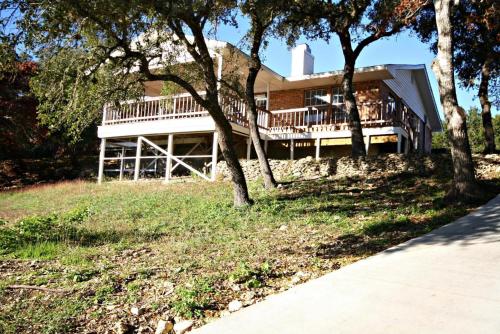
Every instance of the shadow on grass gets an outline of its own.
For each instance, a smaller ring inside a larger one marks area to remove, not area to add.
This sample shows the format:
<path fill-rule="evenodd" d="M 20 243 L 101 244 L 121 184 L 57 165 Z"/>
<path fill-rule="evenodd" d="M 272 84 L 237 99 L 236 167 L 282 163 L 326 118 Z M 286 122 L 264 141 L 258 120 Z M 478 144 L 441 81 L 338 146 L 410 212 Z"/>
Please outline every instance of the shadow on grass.
<path fill-rule="evenodd" d="M 41 224 L 34 224 L 32 219 L 28 230 L 25 226 L 15 226 L 9 229 L 0 229 L 0 254 L 9 254 L 18 252 L 24 249 L 35 249 L 38 247 L 44 248 L 44 245 L 49 245 L 58 244 L 70 246 L 93 247 L 124 242 L 144 242 L 155 241 L 162 237 L 164 233 L 156 229 L 151 229 L 141 230 L 137 229 L 125 230 L 91 230 L 85 227 L 76 225 L 55 224 L 50 220 L 46 220 Z M 47 217 L 36 217 L 42 219 Z"/>
<path fill-rule="evenodd" d="M 340 236 L 329 243 L 323 243 L 313 250 L 315 256 L 326 259 L 347 256 L 354 256 L 365 257 L 387 249 L 429 232 L 454 220 L 464 215 L 467 211 L 463 207 L 462 209 L 454 208 L 454 209 L 428 219 L 414 223 L 409 220 L 400 222 L 384 221 L 370 225 L 357 234 L 348 234 Z"/>
<path fill-rule="evenodd" d="M 490 200 L 498 194 L 499 180 L 480 182 L 485 194 L 480 203 L 444 203 L 441 197 L 450 179 L 442 177 L 436 178 L 423 178 L 419 176 L 404 173 L 391 176 L 369 180 L 355 179 L 345 179 L 340 182 L 320 180 L 316 186 L 302 182 L 296 182 L 289 185 L 290 191 L 279 198 L 280 201 L 295 201 L 305 197 L 317 197 L 324 196 L 331 197 L 334 204 L 304 210 L 310 213 L 344 213 L 350 216 L 402 209 L 413 206 L 417 212 L 436 212 L 429 217 L 421 218 L 413 221 L 405 215 L 373 223 L 356 232 L 342 235 L 331 241 L 305 250 L 320 258 L 329 259 L 346 256 L 356 256 L 365 257 L 397 245 L 401 245 L 390 249 L 391 252 L 409 247 L 415 243 L 438 244 L 444 245 L 455 242 L 463 244 L 494 235 L 494 242 L 500 241 L 500 199 L 496 199 L 496 206 L 492 204 L 488 205 L 479 213 L 472 213 L 468 218 L 430 233 L 437 228 L 447 224 L 464 215 L 471 209 Z M 425 237 L 405 242 L 427 233 Z"/>

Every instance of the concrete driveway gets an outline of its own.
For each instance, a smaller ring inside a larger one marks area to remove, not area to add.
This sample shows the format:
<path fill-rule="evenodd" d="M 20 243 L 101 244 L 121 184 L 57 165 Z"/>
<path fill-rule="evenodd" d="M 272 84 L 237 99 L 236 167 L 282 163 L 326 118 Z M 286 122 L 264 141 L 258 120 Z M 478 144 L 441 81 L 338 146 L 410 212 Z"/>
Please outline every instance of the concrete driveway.
<path fill-rule="evenodd" d="M 500 333 L 500 195 L 469 215 L 419 238 L 414 239 L 314 280 L 298 286 L 195 330 L 193 334 L 216 334 L 337 333 L 482 333 Z"/>

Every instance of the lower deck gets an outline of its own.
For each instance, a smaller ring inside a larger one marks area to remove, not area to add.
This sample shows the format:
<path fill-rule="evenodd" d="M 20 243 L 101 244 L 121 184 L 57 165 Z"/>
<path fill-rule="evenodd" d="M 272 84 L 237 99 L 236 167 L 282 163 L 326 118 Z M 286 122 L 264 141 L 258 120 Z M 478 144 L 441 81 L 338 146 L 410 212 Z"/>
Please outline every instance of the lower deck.
<path fill-rule="evenodd" d="M 114 136 L 110 133 L 100 132 L 101 144 L 98 179 L 100 183 L 105 179 L 132 180 L 151 178 L 162 179 L 168 181 L 174 178 L 194 176 L 210 181 L 215 180 L 217 175 L 217 162 L 223 159 L 219 151 L 217 132 L 211 128 L 209 123 L 203 123 L 208 129 L 194 131 L 178 128 L 171 132 L 161 133 L 151 127 L 149 132 L 123 136 Z M 349 155 L 351 151 L 350 131 L 346 130 L 331 131 L 303 132 L 271 135 L 262 134 L 263 143 L 269 159 L 298 159 L 310 156 L 318 159 Z M 410 148 L 411 142 L 407 133 L 403 128 L 389 126 L 378 128 L 367 128 L 363 130 L 367 153 L 371 155 L 382 153 L 406 153 Z M 242 128 L 233 123 L 233 131 L 234 147 L 239 159 L 255 159 L 256 155 L 246 128 Z"/>

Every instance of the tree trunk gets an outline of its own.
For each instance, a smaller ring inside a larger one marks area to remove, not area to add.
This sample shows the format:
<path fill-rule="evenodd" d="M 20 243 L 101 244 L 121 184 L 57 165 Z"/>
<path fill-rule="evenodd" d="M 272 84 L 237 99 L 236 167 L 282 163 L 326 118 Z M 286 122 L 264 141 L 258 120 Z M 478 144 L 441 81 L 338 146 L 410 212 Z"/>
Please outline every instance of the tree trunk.
<path fill-rule="evenodd" d="M 262 177 L 264 181 L 264 185 L 266 189 L 270 189 L 275 188 L 277 184 L 274 178 L 273 173 L 270 167 L 268 159 L 260 138 L 257 122 L 257 114 L 256 105 L 254 101 L 252 107 L 252 103 L 249 103 L 249 126 L 251 139 L 258 158 L 259 163 Z"/>
<path fill-rule="evenodd" d="M 246 83 L 246 89 L 245 93 L 248 106 L 250 136 L 256 152 L 258 159 L 262 176 L 264 181 L 264 185 L 266 189 L 275 188 L 277 184 L 274 178 L 273 173 L 270 167 L 266 152 L 263 147 L 259 132 L 257 121 L 258 116 L 256 102 L 255 104 L 254 87 L 255 81 L 261 66 L 260 59 L 254 59 L 259 56 L 252 53 L 252 58 L 250 61 L 249 72 Z"/>
<path fill-rule="evenodd" d="M 432 63 L 432 68 L 436 75 L 438 81 L 440 97 L 447 125 L 451 146 L 451 152 L 452 156 L 454 177 L 451 189 L 447 196 L 449 199 L 462 200 L 472 200 L 477 198 L 479 194 L 474 172 L 474 167 L 467 132 L 466 115 L 463 109 L 458 105 L 454 79 L 454 72 L 452 60 L 453 49 L 452 48 L 452 23 L 450 19 L 450 15 L 451 5 L 450 0 L 435 0 L 434 3 L 436 15 L 436 22 L 438 34 L 438 51 L 436 60 Z"/>
<path fill-rule="evenodd" d="M 231 179 L 233 184 L 234 206 L 238 207 L 253 204 L 253 201 L 250 199 L 245 177 L 241 166 L 238 160 L 237 155 L 234 149 L 234 143 L 232 133 L 232 128 L 219 106 L 218 102 L 212 102 L 212 110 L 211 114 L 214 120 L 216 129 L 219 135 L 219 140 L 218 141 L 221 152 L 226 162 L 229 171 L 231 175 Z"/>
<path fill-rule="evenodd" d="M 343 78 L 342 79 L 342 88 L 344 97 L 344 101 L 349 124 L 349 130 L 351 131 L 352 151 L 352 157 L 359 157 L 366 156 L 366 152 L 359 113 L 354 94 L 353 85 L 354 65 L 354 61 L 350 60 L 346 57 L 345 61 Z"/>
<path fill-rule="evenodd" d="M 246 180 L 235 150 L 232 132 L 232 128 L 222 109 L 220 101 L 220 81 L 222 73 L 222 57 L 217 57 L 218 67 L 214 66 L 214 61 L 207 45 L 203 30 L 203 24 L 194 16 L 195 11 L 194 7 L 187 6 L 186 11 L 178 14 L 179 18 L 171 20 L 168 24 L 169 27 L 183 43 L 187 51 L 191 55 L 202 71 L 206 98 L 202 98 L 191 84 L 181 79 L 164 74 L 169 80 L 175 82 L 188 91 L 198 103 L 206 109 L 212 117 L 219 137 L 218 143 L 230 173 L 233 185 L 234 201 L 234 206 L 238 206 L 251 205 L 253 202 L 249 196 Z M 144 56 L 140 67 L 151 77 L 152 75 L 149 69 L 149 62 Z M 195 41 L 190 41 L 186 36 L 182 27 L 184 24 L 188 26 Z M 217 75 L 215 70 L 217 67 Z"/>
<path fill-rule="evenodd" d="M 488 92 L 490 76 L 490 65 L 492 60 L 491 58 L 487 58 L 482 67 L 481 72 L 481 79 L 479 87 L 478 94 L 482 110 L 482 122 L 484 129 L 485 145 L 484 154 L 496 153 L 495 140 L 495 136 L 493 127 L 492 123 L 491 110 L 491 104 L 489 100 Z"/>

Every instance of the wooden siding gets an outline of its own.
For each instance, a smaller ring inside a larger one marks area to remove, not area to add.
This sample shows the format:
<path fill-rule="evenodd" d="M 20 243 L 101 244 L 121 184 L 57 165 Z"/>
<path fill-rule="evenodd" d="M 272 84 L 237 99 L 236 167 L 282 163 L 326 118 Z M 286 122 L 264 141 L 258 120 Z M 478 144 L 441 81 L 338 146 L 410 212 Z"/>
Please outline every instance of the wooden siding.
<path fill-rule="evenodd" d="M 425 108 L 422 99 L 419 88 L 414 79 L 412 79 L 412 70 L 408 69 L 398 69 L 393 66 L 389 65 L 389 70 L 394 77 L 394 79 L 384 80 L 384 82 L 398 97 L 402 98 L 413 111 L 423 120 L 426 113 Z"/>

